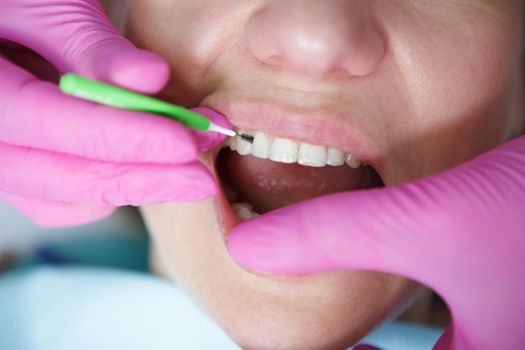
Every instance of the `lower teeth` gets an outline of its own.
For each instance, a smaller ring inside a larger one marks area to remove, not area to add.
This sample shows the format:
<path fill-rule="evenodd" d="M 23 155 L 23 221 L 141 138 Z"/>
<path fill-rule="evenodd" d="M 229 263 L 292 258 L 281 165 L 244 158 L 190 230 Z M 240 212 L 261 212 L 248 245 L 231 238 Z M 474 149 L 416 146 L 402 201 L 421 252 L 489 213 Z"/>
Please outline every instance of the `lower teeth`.
<path fill-rule="evenodd" d="M 234 203 L 230 206 L 232 206 L 232 208 L 236 213 L 242 220 L 248 220 L 255 217 L 259 216 L 260 214 L 253 212 L 253 208 L 250 204 L 246 203 Z"/>

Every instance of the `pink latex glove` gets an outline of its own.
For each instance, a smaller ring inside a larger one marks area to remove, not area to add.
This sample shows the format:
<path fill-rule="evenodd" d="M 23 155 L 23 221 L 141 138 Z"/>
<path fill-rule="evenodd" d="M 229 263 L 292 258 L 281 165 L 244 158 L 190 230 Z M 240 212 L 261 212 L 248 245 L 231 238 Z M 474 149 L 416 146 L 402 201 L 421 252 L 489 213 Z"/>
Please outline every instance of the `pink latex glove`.
<path fill-rule="evenodd" d="M 0 8 L 0 197 L 19 209 L 40 225 L 47 226 L 77 225 L 97 220 L 110 214 L 116 206 L 135 205 L 168 201 L 190 201 L 202 199 L 216 193 L 215 183 L 205 167 L 196 161 L 199 152 L 221 141 L 223 136 L 213 133 L 196 133 L 167 118 L 109 108 L 63 95 L 54 83 L 39 79 L 21 67 L 25 66 L 36 70 L 38 65 L 29 54 L 17 54 L 10 49 L 18 44 L 28 47 L 42 56 L 60 73 L 72 72 L 147 93 L 157 93 L 169 79 L 169 66 L 163 59 L 152 53 L 138 49 L 119 34 L 106 17 L 98 1 L 86 1 L 1 0 Z M 217 123 L 223 122 L 217 114 L 204 110 Z"/>
<path fill-rule="evenodd" d="M 388 272 L 406 276 L 429 286 L 444 298 L 452 314 L 452 322 L 436 344 L 434 349 L 523 349 L 525 345 L 525 218 L 525 136 L 512 141 L 451 170 L 400 186 L 335 194 L 299 203 L 242 223 L 230 234 L 228 243 L 230 251 L 235 260 L 251 269 L 280 274 L 302 274 L 337 269 L 362 269 Z"/>

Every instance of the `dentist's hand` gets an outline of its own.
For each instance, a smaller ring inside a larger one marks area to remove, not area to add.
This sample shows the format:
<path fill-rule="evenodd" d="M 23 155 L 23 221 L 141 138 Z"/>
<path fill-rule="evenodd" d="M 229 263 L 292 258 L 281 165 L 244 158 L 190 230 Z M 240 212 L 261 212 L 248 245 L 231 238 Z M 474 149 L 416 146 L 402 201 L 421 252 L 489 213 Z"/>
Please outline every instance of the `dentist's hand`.
<path fill-rule="evenodd" d="M 199 152 L 222 140 L 221 136 L 211 133 L 195 133 L 166 118 L 104 107 L 63 95 L 56 84 L 39 79 L 21 67 L 38 68 L 30 56 L 16 51 L 19 44 L 28 47 L 42 56 L 60 73 L 72 72 L 146 93 L 157 93 L 169 79 L 169 66 L 163 59 L 152 53 L 138 49 L 120 35 L 105 16 L 98 1 L 1 0 L 0 8 L 0 197 L 19 209 L 42 226 L 61 226 L 87 223 L 108 216 L 116 206 L 144 204 L 167 201 L 194 201 L 213 195 L 216 190 L 214 181 L 206 169 L 196 161 Z M 218 114 L 207 114 L 218 122 Z"/>
<path fill-rule="evenodd" d="M 525 262 L 525 135 L 469 162 L 443 173 L 396 187 L 336 194 L 296 204 L 245 222 L 236 227 L 229 237 L 228 246 L 235 260 L 251 269 L 280 274 L 301 274 L 337 269 L 364 269 L 396 273 L 416 280 L 432 288 L 445 299 L 452 314 L 452 322 L 436 345 L 435 349 L 489 350 L 498 349 L 523 349 L 525 342 L 525 274 L 523 270 Z"/>

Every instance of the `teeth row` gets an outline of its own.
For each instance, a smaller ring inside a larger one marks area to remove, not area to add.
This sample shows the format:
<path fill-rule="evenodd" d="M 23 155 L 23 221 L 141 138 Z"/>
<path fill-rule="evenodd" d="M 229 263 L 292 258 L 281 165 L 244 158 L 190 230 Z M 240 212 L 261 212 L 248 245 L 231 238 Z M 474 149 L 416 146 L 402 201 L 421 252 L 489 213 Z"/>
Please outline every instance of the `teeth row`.
<path fill-rule="evenodd" d="M 232 208 L 241 219 L 245 221 L 255 217 L 260 216 L 260 215 L 254 212 L 253 208 L 250 204 L 246 203 L 232 203 Z"/>
<path fill-rule="evenodd" d="M 229 146 L 231 150 L 243 155 L 252 155 L 264 159 L 269 159 L 277 162 L 288 163 L 296 163 L 307 166 L 318 167 L 323 167 L 327 165 L 336 166 L 340 166 L 346 164 L 355 169 L 361 167 L 361 162 L 350 154 L 336 148 L 300 142 L 278 137 L 272 137 L 265 133 L 240 130 L 240 133 L 254 136 L 254 140 L 253 144 L 237 136 L 226 139 L 224 146 Z"/>

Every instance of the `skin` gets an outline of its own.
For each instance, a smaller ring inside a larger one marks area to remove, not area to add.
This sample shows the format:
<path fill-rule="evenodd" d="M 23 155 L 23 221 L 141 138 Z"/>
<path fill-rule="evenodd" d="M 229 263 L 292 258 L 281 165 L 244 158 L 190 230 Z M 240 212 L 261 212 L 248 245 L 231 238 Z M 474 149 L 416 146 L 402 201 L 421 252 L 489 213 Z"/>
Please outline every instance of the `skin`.
<path fill-rule="evenodd" d="M 457 165 L 523 132 L 523 2 L 515 0 L 501 1 L 459 0 L 455 1 L 311 0 L 222 0 L 157 0 L 153 1 L 131 1 L 127 18 L 127 34 L 136 45 L 161 53 L 172 65 L 172 78 L 161 97 L 189 107 L 198 106 L 205 98 L 249 99 L 308 109 L 319 107 L 340 113 L 344 120 L 372 140 L 375 148 L 368 159 L 380 173 L 386 186 L 390 186 L 420 178 Z M 304 277 L 259 276 L 246 272 L 235 264 L 228 255 L 212 199 L 190 204 L 169 203 L 141 208 L 154 242 L 154 265 L 157 271 L 176 281 L 245 349 L 339 349 L 353 344 L 382 321 L 396 316 L 411 302 L 420 290 L 418 285 L 402 277 L 368 271 L 339 271 Z M 203 160 L 211 164 L 211 154 L 205 154 Z"/>

